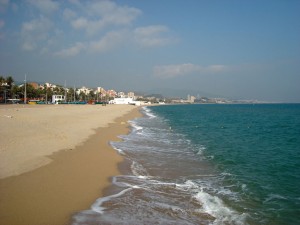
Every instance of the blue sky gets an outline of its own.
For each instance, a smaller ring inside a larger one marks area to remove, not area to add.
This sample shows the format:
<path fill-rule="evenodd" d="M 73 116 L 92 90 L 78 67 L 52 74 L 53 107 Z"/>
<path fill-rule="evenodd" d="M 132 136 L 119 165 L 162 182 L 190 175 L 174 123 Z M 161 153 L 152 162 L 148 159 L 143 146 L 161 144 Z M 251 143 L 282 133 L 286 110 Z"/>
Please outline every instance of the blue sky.
<path fill-rule="evenodd" d="M 63 1 L 45 0 L 26 0 L 22 1 L 0 0 L 0 75 L 5 76 L 11 75 L 18 81 L 23 81 L 26 73 L 28 80 L 61 84 L 92 87 L 99 86 L 120 91 L 144 91 L 162 93 L 185 93 L 241 99 L 253 99 L 269 101 L 300 102 L 300 0 L 253 0 L 249 1 L 237 0 L 139 0 L 91 1 L 67 0 Z"/>

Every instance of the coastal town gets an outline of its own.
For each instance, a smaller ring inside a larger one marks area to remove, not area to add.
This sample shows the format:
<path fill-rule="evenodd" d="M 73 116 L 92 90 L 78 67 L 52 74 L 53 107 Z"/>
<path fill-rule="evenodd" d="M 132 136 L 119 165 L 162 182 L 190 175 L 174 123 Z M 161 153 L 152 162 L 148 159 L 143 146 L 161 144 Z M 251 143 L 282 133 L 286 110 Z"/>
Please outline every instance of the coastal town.
<path fill-rule="evenodd" d="M 15 84 L 14 79 L 10 76 L 5 78 L 0 75 L 0 103 L 4 103 L 6 104 L 11 103 L 46 104 L 130 104 L 139 105 L 143 104 L 164 103 L 166 99 L 159 98 L 152 96 L 137 95 L 131 91 L 130 92 L 118 91 L 111 89 L 104 89 L 103 87 L 89 88 L 84 86 L 80 87 L 68 87 L 47 82 L 42 84 L 35 82 L 25 82 L 19 85 Z"/>
<path fill-rule="evenodd" d="M 22 83 L 17 84 L 11 76 L 5 77 L 0 75 L 0 104 L 21 104 L 19 103 L 28 104 L 104 104 L 102 105 L 111 104 L 127 104 L 138 105 L 161 104 L 223 104 L 246 103 L 262 103 L 254 100 L 230 100 L 223 98 L 210 98 L 197 95 L 196 97 L 189 94 L 185 98 L 176 96 L 172 97 L 166 97 L 160 94 L 144 94 L 131 91 L 127 92 L 123 91 L 118 91 L 111 89 L 106 89 L 102 87 L 91 88 L 83 86 L 81 87 L 66 87 L 66 85 L 53 84 L 48 82 L 44 83 L 30 82 L 26 82 L 26 80 Z"/>

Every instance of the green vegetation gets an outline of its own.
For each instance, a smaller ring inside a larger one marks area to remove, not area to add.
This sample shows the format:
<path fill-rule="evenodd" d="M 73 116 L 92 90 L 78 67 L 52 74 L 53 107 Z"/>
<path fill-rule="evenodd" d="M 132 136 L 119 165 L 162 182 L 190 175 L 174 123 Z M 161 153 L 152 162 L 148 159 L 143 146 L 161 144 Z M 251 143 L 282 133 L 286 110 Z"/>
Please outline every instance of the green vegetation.
<path fill-rule="evenodd" d="M 2 76 L 0 76 L 0 102 L 6 101 L 6 99 L 10 98 L 14 95 L 13 90 L 14 92 L 14 80 L 11 75 L 5 78 Z"/>
<path fill-rule="evenodd" d="M 26 96 L 27 100 L 34 99 L 39 100 L 42 102 L 47 102 L 51 101 L 53 95 L 65 95 L 66 90 L 66 94 L 67 102 L 84 101 L 86 102 L 91 101 L 96 101 L 97 97 L 93 91 L 88 94 L 82 92 L 78 95 L 73 88 L 66 89 L 62 86 L 56 84 L 55 87 L 47 87 L 46 85 L 42 86 L 34 87 L 30 82 L 26 84 Z M 19 99 L 24 102 L 25 92 L 25 85 L 23 84 L 19 85 L 15 85 L 14 80 L 12 76 L 5 77 L 0 75 L 0 103 L 6 103 L 8 99 Z"/>
<path fill-rule="evenodd" d="M 4 103 L 9 99 L 17 99 L 24 100 L 25 90 L 25 85 L 23 84 L 19 85 L 15 85 L 14 83 L 14 79 L 10 76 L 6 77 L 0 76 L 0 102 Z M 44 87 L 41 87 L 35 88 L 32 84 L 28 83 L 26 85 L 26 92 L 27 100 L 32 99 L 38 99 L 42 101 L 50 101 L 50 98 L 51 100 L 53 94 L 59 94 L 64 95 L 65 90 L 62 86 L 58 86 L 52 89 L 48 88 L 47 88 L 45 84 Z"/>

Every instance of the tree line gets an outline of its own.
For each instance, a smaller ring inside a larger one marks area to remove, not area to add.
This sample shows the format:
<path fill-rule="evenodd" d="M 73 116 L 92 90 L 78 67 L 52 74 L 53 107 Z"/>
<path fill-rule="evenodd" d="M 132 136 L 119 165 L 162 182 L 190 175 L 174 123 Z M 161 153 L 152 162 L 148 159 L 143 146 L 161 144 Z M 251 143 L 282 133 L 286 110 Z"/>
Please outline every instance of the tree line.
<path fill-rule="evenodd" d="M 67 89 L 62 86 L 58 85 L 56 87 L 50 88 L 45 85 L 42 87 L 35 88 L 32 84 L 26 82 L 26 100 L 34 99 L 43 101 L 47 102 L 51 101 L 53 95 L 66 95 L 67 102 L 76 101 L 84 101 L 97 100 L 101 98 L 101 94 L 98 96 L 93 92 L 86 94 L 82 92 L 78 94 L 72 88 Z M 25 95 L 25 84 L 19 85 L 15 85 L 14 80 L 12 76 L 5 77 L 0 75 L 0 103 L 6 103 L 8 99 L 19 99 L 24 101 Z"/>

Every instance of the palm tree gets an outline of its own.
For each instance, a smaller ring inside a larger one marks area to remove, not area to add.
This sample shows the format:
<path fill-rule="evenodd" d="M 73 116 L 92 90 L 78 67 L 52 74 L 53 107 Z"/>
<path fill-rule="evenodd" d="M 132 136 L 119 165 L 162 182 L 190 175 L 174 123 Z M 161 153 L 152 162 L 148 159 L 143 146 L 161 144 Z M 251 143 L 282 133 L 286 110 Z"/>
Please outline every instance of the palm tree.
<path fill-rule="evenodd" d="M 5 78 L 1 76 L 0 77 L 0 87 L 3 92 L 3 96 L 2 99 L 5 99 L 5 104 L 7 98 L 11 98 L 12 94 L 12 89 L 13 83 L 14 81 L 12 77 L 10 76 L 6 78 Z"/>
<path fill-rule="evenodd" d="M 12 88 L 14 84 L 14 78 L 13 80 L 12 76 L 8 76 L 6 79 L 6 81 L 9 91 L 9 95 L 11 98 L 12 94 Z"/>
<path fill-rule="evenodd" d="M 14 78 L 13 80 L 12 76 L 8 76 L 6 79 L 6 82 L 10 89 L 11 89 L 14 83 Z"/>
<path fill-rule="evenodd" d="M 5 78 L 2 76 L 0 76 L 0 85 L 1 87 L 3 83 L 7 83 L 5 81 Z"/>

